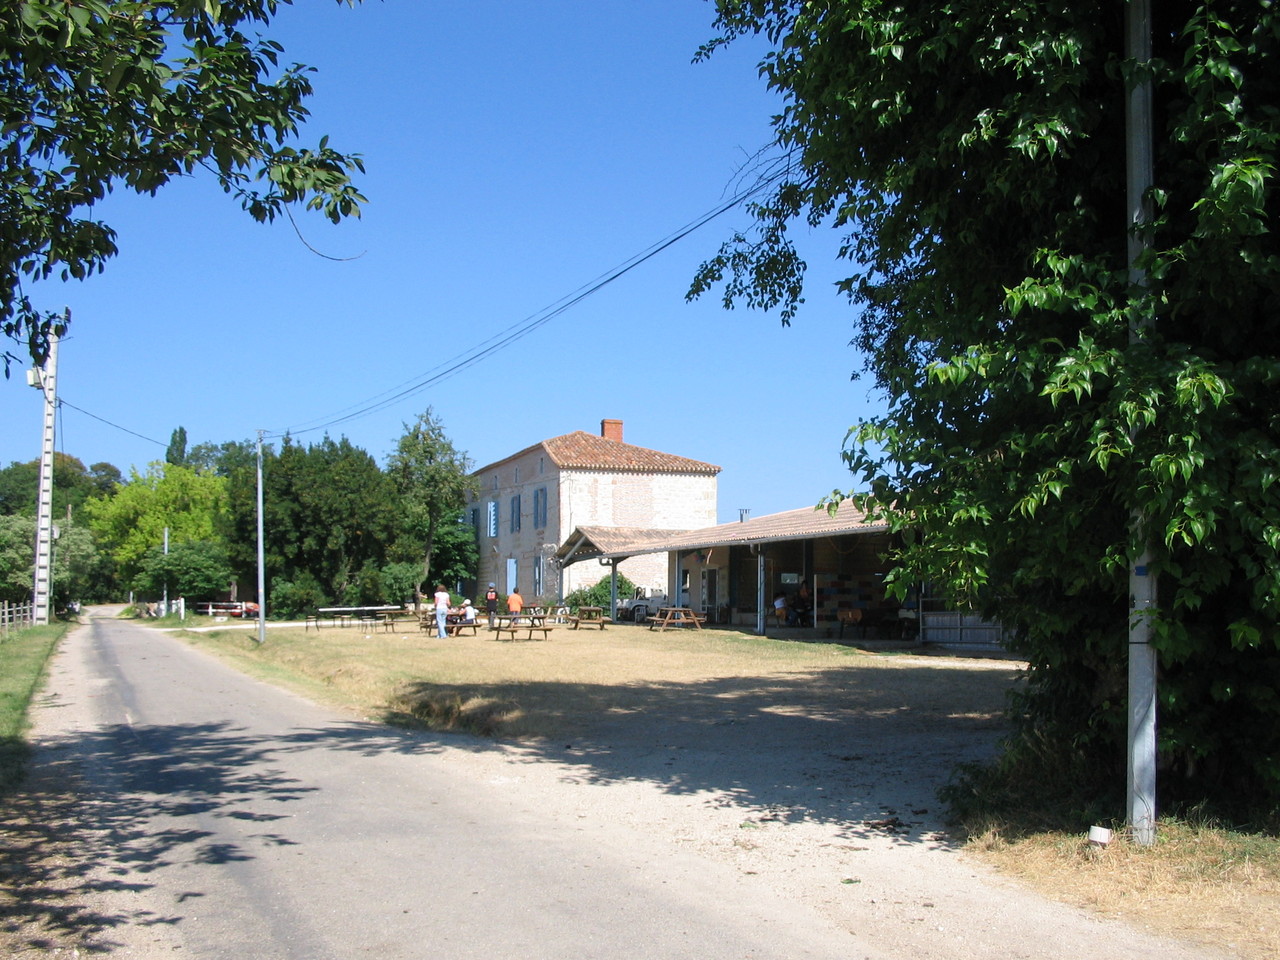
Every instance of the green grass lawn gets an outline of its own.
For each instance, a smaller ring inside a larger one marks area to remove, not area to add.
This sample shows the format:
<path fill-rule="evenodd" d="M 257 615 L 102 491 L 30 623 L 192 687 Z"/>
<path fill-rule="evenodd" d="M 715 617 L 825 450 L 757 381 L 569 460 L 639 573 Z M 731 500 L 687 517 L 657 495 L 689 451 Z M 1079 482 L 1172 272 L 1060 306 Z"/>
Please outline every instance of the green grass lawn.
<path fill-rule="evenodd" d="M 22 781 L 29 752 L 26 737 L 30 704 L 42 681 L 48 661 L 60 640 L 74 624 L 66 622 L 57 622 L 49 625 L 33 627 L 7 633 L 0 641 L 0 794 L 9 792 Z"/>

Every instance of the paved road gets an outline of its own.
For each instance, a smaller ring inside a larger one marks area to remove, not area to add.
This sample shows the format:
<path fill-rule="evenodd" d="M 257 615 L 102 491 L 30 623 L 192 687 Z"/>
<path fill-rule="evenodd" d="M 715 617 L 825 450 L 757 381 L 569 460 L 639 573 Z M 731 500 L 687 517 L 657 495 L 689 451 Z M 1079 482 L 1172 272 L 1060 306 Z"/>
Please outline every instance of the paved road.
<path fill-rule="evenodd" d="M 125 622 L 96 619 L 73 632 L 56 659 L 35 732 L 47 774 L 81 778 L 91 801 L 83 889 L 104 925 L 103 945 L 122 957 L 253 958 L 260 960 L 324 960 L 328 958 L 635 958 L 825 958 L 882 960 L 882 954 L 802 905 L 734 884 L 728 868 L 616 829 L 616 824 L 545 817 L 517 792 L 462 774 L 428 738 L 353 721 L 249 678 L 163 634 Z"/>

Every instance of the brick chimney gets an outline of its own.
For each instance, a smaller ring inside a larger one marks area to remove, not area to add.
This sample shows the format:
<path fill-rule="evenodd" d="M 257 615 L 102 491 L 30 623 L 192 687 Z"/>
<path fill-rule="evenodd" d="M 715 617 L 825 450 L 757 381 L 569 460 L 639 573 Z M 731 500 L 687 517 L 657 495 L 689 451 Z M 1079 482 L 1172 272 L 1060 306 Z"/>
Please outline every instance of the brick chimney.
<path fill-rule="evenodd" d="M 623 442 L 623 421 L 614 419 L 602 419 L 601 424 L 601 435 L 603 438 L 619 442 Z"/>

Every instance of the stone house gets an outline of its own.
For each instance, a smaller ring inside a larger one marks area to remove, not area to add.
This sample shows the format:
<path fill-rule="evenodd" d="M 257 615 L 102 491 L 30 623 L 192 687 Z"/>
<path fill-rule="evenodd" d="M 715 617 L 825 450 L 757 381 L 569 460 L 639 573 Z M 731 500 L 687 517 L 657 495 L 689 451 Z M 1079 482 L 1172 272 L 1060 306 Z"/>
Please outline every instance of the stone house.
<path fill-rule="evenodd" d="M 480 491 L 467 512 L 476 529 L 479 548 L 478 593 L 491 581 L 505 594 L 518 585 L 527 601 L 554 601 L 579 588 L 591 586 L 609 573 L 607 565 L 583 564 L 562 568 L 555 559 L 557 549 L 575 528 L 584 526 L 676 531 L 705 527 L 716 522 L 718 466 L 625 443 L 622 420 L 604 419 L 599 435 L 578 431 L 542 441 L 474 471 Z M 668 575 L 666 556 L 639 556 L 621 563 L 618 570 L 638 585 L 665 588 Z"/>

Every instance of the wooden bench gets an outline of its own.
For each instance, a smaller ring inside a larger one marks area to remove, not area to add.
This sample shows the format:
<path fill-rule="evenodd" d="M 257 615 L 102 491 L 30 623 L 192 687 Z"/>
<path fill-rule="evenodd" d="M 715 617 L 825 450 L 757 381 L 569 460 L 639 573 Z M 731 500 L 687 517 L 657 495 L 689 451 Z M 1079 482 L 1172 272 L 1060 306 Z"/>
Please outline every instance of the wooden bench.
<path fill-rule="evenodd" d="M 477 636 L 478 621 L 469 622 L 451 623 L 446 625 L 446 633 L 450 636 L 461 636 L 463 630 L 469 630 L 472 636 Z"/>
<path fill-rule="evenodd" d="M 597 607 L 581 607 L 576 615 L 569 616 L 565 619 L 576 630 L 581 625 L 598 626 L 602 631 L 607 624 L 614 622 L 610 618 L 604 615 L 603 608 Z"/>
<path fill-rule="evenodd" d="M 497 625 L 492 629 L 498 639 L 502 639 L 503 634 L 510 634 L 510 640 L 516 640 L 518 631 L 528 631 L 527 640 L 533 640 L 535 632 L 541 633 L 544 640 L 554 627 L 544 625 L 524 624 Z"/>
<path fill-rule="evenodd" d="M 664 631 L 669 628 L 683 628 L 692 627 L 700 630 L 706 621 L 705 615 L 696 612 L 689 608 L 661 608 L 658 613 L 648 618 L 647 622 L 651 631 L 655 630 Z"/>
<path fill-rule="evenodd" d="M 611 618 L 605 617 L 593 617 L 583 618 L 575 616 L 566 617 L 566 622 L 572 626 L 575 631 L 581 625 L 592 626 L 596 626 L 603 630 L 605 626 L 613 622 Z"/>

